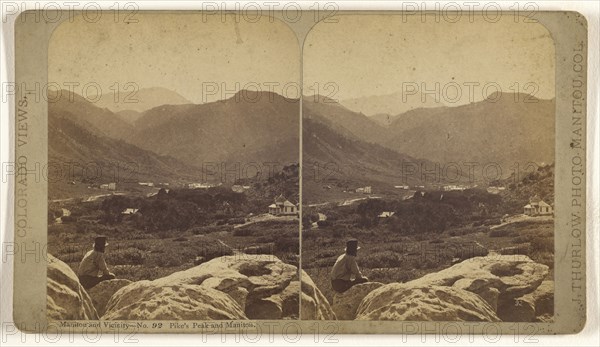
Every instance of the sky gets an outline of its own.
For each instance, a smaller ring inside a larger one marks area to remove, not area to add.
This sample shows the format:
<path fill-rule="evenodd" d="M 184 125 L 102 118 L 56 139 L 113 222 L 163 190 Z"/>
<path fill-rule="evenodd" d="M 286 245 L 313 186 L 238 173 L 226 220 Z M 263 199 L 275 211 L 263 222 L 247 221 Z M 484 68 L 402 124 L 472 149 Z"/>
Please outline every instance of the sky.
<path fill-rule="evenodd" d="M 479 101 L 498 88 L 505 92 L 522 91 L 546 99 L 554 98 L 554 46 L 550 35 L 540 23 L 515 22 L 513 15 L 505 15 L 495 24 L 476 17 L 464 16 L 455 23 L 429 17 L 390 15 L 339 15 L 336 23 L 317 23 L 305 38 L 302 60 L 297 37 L 285 23 L 263 16 L 256 24 L 243 19 L 236 24 L 233 15 L 204 16 L 198 13 L 136 14 L 137 23 L 126 23 L 106 13 L 93 24 L 80 16 L 71 21 L 65 21 L 53 32 L 49 48 L 49 81 L 64 85 L 70 82 L 80 83 L 74 91 L 83 94 L 83 86 L 91 82 L 100 87 L 104 94 L 116 89 L 125 91 L 125 83 L 134 82 L 138 88 L 163 87 L 177 92 L 190 101 L 199 103 L 227 98 L 240 89 L 272 90 L 290 97 L 297 97 L 303 65 L 304 95 L 317 93 L 341 100 L 368 96 L 393 94 L 417 87 L 418 91 L 433 90 L 440 84 L 438 93 L 442 103 L 447 98 L 457 104 Z M 461 99 L 456 103 L 456 84 L 460 87 Z"/>
<path fill-rule="evenodd" d="M 469 103 L 469 86 L 464 83 L 479 83 L 480 87 L 473 86 L 472 94 L 476 102 L 486 97 L 483 86 L 492 83 L 487 91 L 491 94 L 499 85 L 502 92 L 512 92 L 516 90 L 529 93 L 534 92 L 536 97 L 546 99 L 554 98 L 554 43 L 548 31 L 540 23 L 525 23 L 521 17 L 516 22 L 512 15 L 504 14 L 495 24 L 480 17 L 463 15 L 458 22 L 452 23 L 442 19 L 437 23 L 434 17 L 385 15 L 340 15 L 336 17 L 337 23 L 318 23 L 309 33 L 304 43 L 303 54 L 305 95 L 309 87 L 323 95 L 334 93 L 334 99 L 341 100 L 377 95 L 384 95 L 402 92 L 403 87 L 407 94 L 416 82 L 419 91 L 424 89 L 435 90 L 435 82 L 440 83 L 440 99 L 454 100 L 457 96 L 455 87 L 448 87 L 444 96 L 442 87 L 459 85 L 463 100 L 457 104 Z M 323 86 L 333 81 L 336 85 L 336 92 L 331 86 L 327 91 Z"/>
<path fill-rule="evenodd" d="M 105 13 L 93 24 L 82 16 L 75 17 L 72 22 L 66 21 L 60 24 L 53 33 L 49 47 L 49 81 L 62 85 L 72 82 L 81 83 L 74 91 L 82 94 L 85 84 L 99 85 L 103 93 L 117 89 L 122 91 L 126 83 L 133 82 L 140 88 L 163 87 L 177 92 L 192 102 L 198 103 L 231 97 L 231 92 L 241 88 L 280 91 L 287 85 L 287 94 L 292 95 L 300 89 L 300 49 L 295 34 L 283 23 L 276 20 L 271 22 L 265 15 L 255 24 L 243 19 L 236 23 L 232 15 L 202 15 L 198 13 L 158 14 L 136 14 L 137 23 L 124 23 L 123 18 L 116 21 L 112 15 Z M 89 88 L 86 93 L 93 94 L 96 88 Z"/>

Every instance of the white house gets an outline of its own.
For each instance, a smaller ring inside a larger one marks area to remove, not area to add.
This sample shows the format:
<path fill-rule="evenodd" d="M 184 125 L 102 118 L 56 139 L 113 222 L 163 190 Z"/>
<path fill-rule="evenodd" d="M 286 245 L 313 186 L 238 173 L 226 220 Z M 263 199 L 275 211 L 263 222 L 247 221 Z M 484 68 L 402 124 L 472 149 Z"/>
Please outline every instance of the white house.
<path fill-rule="evenodd" d="M 380 218 L 388 218 L 394 215 L 395 213 L 396 212 L 389 211 L 385 211 L 383 212 L 379 215 L 377 216 Z"/>
<path fill-rule="evenodd" d="M 205 183 L 189 183 L 188 186 L 189 189 L 206 189 L 214 187 L 214 185 L 213 184 Z"/>
<path fill-rule="evenodd" d="M 364 186 L 366 187 L 362 187 L 356 188 L 355 192 L 357 193 L 370 194 L 372 193 L 372 187 L 370 186 Z"/>
<path fill-rule="evenodd" d="M 268 206 L 269 213 L 273 215 L 292 215 L 297 214 L 298 210 L 297 206 L 292 203 L 288 200 L 282 195 L 280 195 L 274 199 L 274 203 Z"/>
<path fill-rule="evenodd" d="M 103 184 L 100 185 L 100 189 L 112 190 L 116 190 L 116 183 L 112 182 L 111 183 Z"/>
<path fill-rule="evenodd" d="M 233 185 L 231 188 L 233 192 L 239 193 L 243 193 L 245 190 L 243 186 L 241 185 Z"/>
<path fill-rule="evenodd" d="M 530 199 L 529 204 L 524 206 L 524 214 L 529 216 L 548 215 L 553 215 L 553 207 L 542 200 L 537 195 Z"/>
<path fill-rule="evenodd" d="M 126 208 L 125 210 L 121 212 L 121 214 L 126 215 L 131 215 L 135 214 L 140 210 L 136 208 Z"/>

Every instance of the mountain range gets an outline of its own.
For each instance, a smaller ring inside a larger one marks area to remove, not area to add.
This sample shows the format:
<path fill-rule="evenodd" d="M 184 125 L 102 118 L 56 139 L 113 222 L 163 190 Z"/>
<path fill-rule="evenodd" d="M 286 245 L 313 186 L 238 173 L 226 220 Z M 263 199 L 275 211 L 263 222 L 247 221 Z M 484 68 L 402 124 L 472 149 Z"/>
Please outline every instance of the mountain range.
<path fill-rule="evenodd" d="M 352 111 L 329 99 L 311 97 L 304 100 L 318 100 L 318 107 L 311 107 L 332 123 L 335 130 L 339 133 L 353 136 L 362 141 L 374 143 L 411 157 L 425 159 L 444 166 L 450 163 L 476 163 L 481 166 L 496 163 L 503 168 L 503 176 L 510 175 L 509 170 L 517 164 L 523 166 L 530 162 L 540 164 L 554 162 L 554 100 L 538 99 L 519 94 L 505 93 L 500 95 L 492 95 L 482 101 L 454 107 L 441 107 L 419 108 L 388 117 L 387 126 L 361 113 Z"/>
<path fill-rule="evenodd" d="M 203 180 L 202 169 L 204 164 L 225 164 L 224 169 L 236 170 L 244 174 L 247 166 L 251 175 L 256 172 L 256 167 L 267 170 L 276 162 L 275 169 L 281 169 L 285 164 L 298 163 L 299 151 L 299 100 L 287 99 L 277 94 L 243 91 L 226 100 L 205 104 L 162 105 L 140 113 L 134 121 L 123 119 L 123 111 L 116 113 L 106 108 L 101 108 L 79 95 L 62 91 L 61 96 L 51 95 L 48 107 L 49 121 L 49 161 L 60 163 L 85 163 L 94 162 L 107 168 L 117 163 L 135 165 L 138 178 L 170 182 L 179 180 L 197 182 Z M 261 167 L 265 162 L 269 167 Z M 108 177 L 98 179 L 105 181 Z"/>
<path fill-rule="evenodd" d="M 138 89 L 137 85 L 126 85 L 119 87 L 123 90 L 117 92 L 102 94 L 101 98 L 96 102 L 96 106 L 103 108 L 107 108 L 113 112 L 125 115 L 125 120 L 132 118 L 131 121 L 135 121 L 135 117 L 128 117 L 133 114 L 139 114 L 152 108 L 164 105 L 173 105 L 192 104 L 192 102 L 176 92 L 162 87 L 155 87 Z M 135 113 L 130 112 L 120 113 L 123 111 L 134 111 Z"/>
<path fill-rule="evenodd" d="M 71 100 L 65 97 L 49 104 L 49 159 L 87 161 L 131 161 L 140 163 L 140 172 L 147 176 L 158 176 L 166 179 L 178 176 L 197 177 L 204 164 L 250 165 L 277 162 L 285 165 L 299 161 L 300 105 L 298 99 L 288 99 L 276 93 L 244 91 L 228 99 L 204 104 L 164 104 L 148 109 L 111 111 L 74 94 Z M 361 182 L 384 182 L 389 185 L 397 183 L 404 163 L 428 166 L 456 162 L 499 163 L 509 176 L 509 168 L 516 163 L 550 163 L 554 161 L 554 100 L 529 99 L 528 103 L 518 95 L 503 93 L 498 101 L 487 100 L 456 107 L 439 107 L 419 108 L 389 116 L 389 125 L 383 125 L 362 113 L 352 111 L 341 104 L 321 96 L 304 97 L 302 103 L 303 119 L 302 123 L 304 175 L 316 175 L 306 171 L 309 165 L 331 165 L 338 168 L 345 179 Z M 168 92 L 155 100 L 167 100 L 172 93 Z"/>
<path fill-rule="evenodd" d="M 379 121 L 383 119 L 388 115 L 395 115 L 419 108 L 424 108 L 441 107 L 446 105 L 441 99 L 437 100 L 430 95 L 421 93 L 415 90 L 414 92 L 408 91 L 394 93 L 383 95 L 374 95 L 342 100 L 341 99 L 340 104 L 352 111 L 362 113 Z"/>
<path fill-rule="evenodd" d="M 285 98 L 275 93 L 263 92 L 241 91 L 231 98 L 211 103 L 195 105 L 163 105 L 147 111 L 134 124 L 135 130 L 129 138 L 130 143 L 162 155 L 169 155 L 197 166 L 201 166 L 205 163 L 237 162 L 243 165 L 251 163 L 277 162 L 289 164 L 298 162 L 299 152 L 299 100 Z"/>
<path fill-rule="evenodd" d="M 132 132 L 132 126 L 124 122 L 116 115 L 108 110 L 99 108 L 80 96 L 74 94 L 71 102 L 66 98 L 59 98 L 57 102 L 49 103 L 48 108 L 48 160 L 55 167 L 67 165 L 87 168 L 90 172 L 84 175 L 75 173 L 76 178 L 88 178 L 92 180 L 103 181 L 120 179 L 141 180 L 154 179 L 162 181 L 173 181 L 186 178 L 191 179 L 200 175 L 201 171 L 196 167 L 188 165 L 173 157 L 159 155 L 153 152 L 142 149 L 125 141 L 127 132 Z M 62 177 L 55 177 L 55 182 L 63 182 L 72 180 L 65 177 L 65 170 L 59 171 L 50 171 L 50 174 L 62 173 Z"/>

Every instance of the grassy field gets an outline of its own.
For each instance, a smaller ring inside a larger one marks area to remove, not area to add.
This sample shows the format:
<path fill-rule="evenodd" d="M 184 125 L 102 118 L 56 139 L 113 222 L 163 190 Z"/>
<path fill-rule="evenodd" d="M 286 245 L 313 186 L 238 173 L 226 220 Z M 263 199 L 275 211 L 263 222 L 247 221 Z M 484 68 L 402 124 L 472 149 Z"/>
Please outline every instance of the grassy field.
<path fill-rule="evenodd" d="M 371 227 L 357 227 L 350 208 L 338 214 L 330 227 L 303 230 L 302 265 L 331 303 L 333 295 L 330 285 L 329 273 L 337 257 L 343 253 L 346 239 L 357 238 L 361 247 L 357 259 L 362 272 L 371 280 L 384 283 L 405 282 L 421 277 L 428 273 L 440 271 L 456 263 L 473 257 L 486 255 L 492 252 L 503 254 L 525 254 L 537 262 L 548 265 L 550 269 L 549 279 L 553 279 L 554 247 L 554 223 L 552 218 L 527 218 L 521 221 L 500 226 L 498 221 L 495 217 L 472 222 L 459 223 L 441 231 L 421 232 L 412 234 L 396 232 L 394 227 L 388 224 L 396 222 L 391 220 Z"/>
<path fill-rule="evenodd" d="M 107 235 L 109 244 L 106 251 L 107 264 L 117 277 L 133 280 L 151 280 L 192 267 L 217 257 L 228 255 L 258 254 L 273 255 L 287 263 L 298 265 L 299 241 L 299 221 L 297 217 L 256 216 L 256 220 L 239 216 L 247 212 L 236 212 L 224 213 L 219 210 L 220 200 L 210 200 L 206 193 L 186 193 L 169 202 L 156 197 L 122 196 L 108 197 L 89 202 L 64 201 L 51 203 L 49 210 L 48 241 L 48 252 L 67 263 L 75 271 L 86 252 L 92 249 L 94 237 L 98 235 Z M 138 203 L 146 215 L 121 216 L 122 206 L 129 206 Z M 60 223 L 54 222 L 65 208 L 72 215 L 58 218 Z M 240 210 L 253 202 L 238 202 Z M 224 193 L 219 191 L 216 197 L 222 198 Z"/>

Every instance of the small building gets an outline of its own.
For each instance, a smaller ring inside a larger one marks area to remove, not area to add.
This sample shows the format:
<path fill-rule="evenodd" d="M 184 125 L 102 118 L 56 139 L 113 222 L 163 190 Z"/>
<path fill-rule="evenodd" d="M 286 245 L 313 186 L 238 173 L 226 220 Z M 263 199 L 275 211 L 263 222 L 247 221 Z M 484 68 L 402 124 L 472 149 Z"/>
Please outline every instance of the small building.
<path fill-rule="evenodd" d="M 188 189 L 206 189 L 214 187 L 214 185 L 213 184 L 205 183 L 189 183 L 188 185 Z"/>
<path fill-rule="evenodd" d="M 102 184 L 100 185 L 100 189 L 111 190 L 116 190 L 116 183 L 112 182 L 110 183 Z"/>
<path fill-rule="evenodd" d="M 530 199 L 529 204 L 524 206 L 524 214 L 530 216 L 553 215 L 553 207 L 542 200 L 536 195 Z"/>
<path fill-rule="evenodd" d="M 120 213 L 123 215 L 132 215 L 136 214 L 139 210 L 140 209 L 134 208 L 127 208 Z"/>
<path fill-rule="evenodd" d="M 463 191 L 467 189 L 467 187 L 466 186 L 458 185 L 445 185 L 443 188 L 444 191 Z"/>
<path fill-rule="evenodd" d="M 285 198 L 283 195 L 280 195 L 274 199 L 274 203 L 268 206 L 269 214 L 276 215 L 294 215 L 298 213 L 298 207 Z"/>
<path fill-rule="evenodd" d="M 233 185 L 231 188 L 233 192 L 239 193 L 243 193 L 245 190 L 243 186 L 241 185 Z"/>
<path fill-rule="evenodd" d="M 362 187 L 356 188 L 355 192 L 358 193 L 367 194 L 371 194 L 372 192 L 372 187 L 370 186 L 364 186 L 366 187 Z"/>
<path fill-rule="evenodd" d="M 396 212 L 389 211 L 385 211 L 378 215 L 379 218 L 388 218 L 394 215 L 395 213 Z"/>
<path fill-rule="evenodd" d="M 152 182 L 138 182 L 139 185 L 143 186 L 154 187 L 154 183 Z"/>

